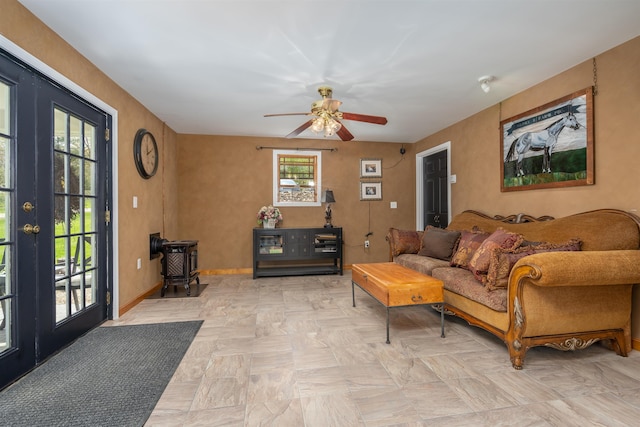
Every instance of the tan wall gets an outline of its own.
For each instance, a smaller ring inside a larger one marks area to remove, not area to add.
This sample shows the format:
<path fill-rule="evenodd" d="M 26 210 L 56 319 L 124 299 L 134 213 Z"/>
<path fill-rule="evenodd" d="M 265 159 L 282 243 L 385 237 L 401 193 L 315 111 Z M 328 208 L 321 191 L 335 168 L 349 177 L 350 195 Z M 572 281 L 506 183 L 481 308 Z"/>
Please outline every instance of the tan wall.
<path fill-rule="evenodd" d="M 188 135 L 178 135 L 179 200 L 180 206 L 179 221 L 180 235 L 169 238 L 199 239 L 199 266 L 205 270 L 222 270 L 249 269 L 252 264 L 252 229 L 257 226 L 256 215 L 261 206 L 272 203 L 273 153 L 271 149 L 256 150 L 257 146 L 281 147 L 286 149 L 303 148 L 338 148 L 338 152 L 322 151 L 322 187 L 332 189 L 336 200 L 332 206 L 333 224 L 343 228 L 345 243 L 345 264 L 387 261 L 388 246 L 384 238 L 387 230 L 391 225 L 414 228 L 415 168 L 411 147 L 407 148 L 407 153 L 402 158 L 399 143 L 345 142 L 337 140 L 294 140 L 267 138 Z M 360 201 L 360 158 L 382 158 L 383 175 L 382 180 L 383 201 Z M 324 223 L 324 205 L 320 207 L 285 207 L 281 209 L 284 220 L 277 226 L 288 227 L 322 227 Z M 367 251 L 362 247 L 370 225 L 374 234 L 369 238 L 371 245 Z M 390 209 L 390 201 L 397 201 L 398 209 Z"/>
<path fill-rule="evenodd" d="M 143 106 L 41 22 L 15 0 L 0 0 L 2 4 L 0 16 L 0 34 L 86 90 L 118 111 L 118 158 L 119 200 L 119 251 L 117 255 L 119 263 L 120 308 L 130 305 L 161 280 L 159 260 L 149 261 L 149 234 L 156 231 L 175 233 L 177 227 L 175 142 L 176 134 Z M 132 149 L 133 139 L 137 129 L 145 127 L 155 135 L 161 153 L 159 173 L 150 180 L 143 180 L 137 173 L 133 160 Z M 138 195 L 139 209 L 132 209 L 133 195 Z M 142 261 L 142 268 L 137 270 L 136 261 L 140 257 Z"/>
<path fill-rule="evenodd" d="M 597 69 L 598 95 L 594 97 L 595 163 L 595 185 L 588 186 L 509 192 L 500 192 L 500 143 L 499 122 L 503 120 L 590 86 L 593 84 L 593 64 L 590 60 L 502 102 L 502 106 L 496 105 L 418 142 L 415 147 L 416 153 L 451 140 L 452 154 L 452 173 L 457 174 L 457 183 L 452 185 L 452 210 L 454 215 L 466 209 L 477 209 L 493 214 L 505 214 L 523 212 L 535 215 L 549 214 L 559 216 L 597 208 L 614 208 L 640 211 L 640 195 L 637 172 L 640 156 L 640 80 L 637 73 L 640 68 L 640 37 L 597 56 Z"/>
<path fill-rule="evenodd" d="M 638 172 L 640 164 L 640 79 L 637 74 L 640 69 L 640 37 L 623 44 L 596 57 L 598 93 L 594 98 L 595 161 L 595 185 L 576 187 L 509 192 L 500 192 L 500 169 L 501 168 L 499 122 L 589 86 L 593 85 L 593 63 L 589 60 L 502 102 L 502 106 L 496 105 L 418 142 L 414 149 L 418 152 L 451 140 L 452 172 L 457 175 L 457 183 L 452 185 L 452 211 L 454 215 L 466 209 L 475 209 L 486 213 L 504 215 L 523 212 L 537 216 L 546 214 L 558 217 L 599 208 L 615 208 L 640 213 L 640 194 Z M 633 337 L 640 337 L 640 293 L 634 292 Z"/>

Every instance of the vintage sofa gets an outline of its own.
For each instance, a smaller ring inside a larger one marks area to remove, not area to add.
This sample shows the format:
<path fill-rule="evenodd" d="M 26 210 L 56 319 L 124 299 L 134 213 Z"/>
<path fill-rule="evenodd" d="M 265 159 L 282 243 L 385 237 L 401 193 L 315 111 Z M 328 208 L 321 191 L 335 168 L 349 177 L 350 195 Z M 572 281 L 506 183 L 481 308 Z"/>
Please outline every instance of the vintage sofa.
<path fill-rule="evenodd" d="M 444 281 L 445 313 L 455 315 L 494 334 L 505 342 L 514 369 L 521 369 L 528 349 L 535 346 L 547 346 L 562 350 L 584 349 L 599 340 L 623 357 L 631 351 L 631 332 L 632 286 L 640 282 L 640 217 L 620 210 L 602 209 L 555 219 L 548 217 L 535 218 L 523 214 L 506 217 L 492 217 L 476 211 L 465 211 L 455 216 L 445 230 L 429 227 L 424 231 L 390 229 L 387 236 L 390 248 L 390 260 Z M 468 244 L 477 235 L 485 235 L 485 240 L 475 246 Z M 509 236 L 498 241 L 498 247 L 487 236 Z M 485 263 L 471 264 L 474 256 Z"/>

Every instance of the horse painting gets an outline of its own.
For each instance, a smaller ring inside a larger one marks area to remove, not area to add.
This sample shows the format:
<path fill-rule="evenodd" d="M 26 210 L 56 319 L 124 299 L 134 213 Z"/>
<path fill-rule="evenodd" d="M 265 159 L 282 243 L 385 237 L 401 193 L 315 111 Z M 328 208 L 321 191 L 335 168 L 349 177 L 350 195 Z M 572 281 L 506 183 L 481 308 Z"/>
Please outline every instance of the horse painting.
<path fill-rule="evenodd" d="M 516 176 L 524 176 L 523 163 L 524 156 L 527 151 L 539 151 L 544 150 L 543 157 L 542 173 L 551 173 L 551 155 L 556 145 L 560 133 L 566 126 L 576 131 L 580 125 L 574 114 L 570 111 L 566 116 L 556 121 L 548 126 L 544 129 L 536 132 L 525 132 L 513 141 L 507 154 L 505 159 L 505 163 L 509 161 L 517 155 L 516 170 Z"/>

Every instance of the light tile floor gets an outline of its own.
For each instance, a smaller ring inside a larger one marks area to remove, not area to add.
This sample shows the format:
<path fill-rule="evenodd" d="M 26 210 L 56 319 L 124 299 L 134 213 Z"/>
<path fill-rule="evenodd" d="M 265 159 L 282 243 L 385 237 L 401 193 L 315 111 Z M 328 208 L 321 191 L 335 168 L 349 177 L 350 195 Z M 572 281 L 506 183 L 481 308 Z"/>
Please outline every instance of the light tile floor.
<path fill-rule="evenodd" d="M 449 426 L 623 426 L 640 424 L 640 352 L 635 351 L 626 359 L 598 345 L 574 353 L 539 347 L 528 351 L 523 370 L 517 372 L 511 366 L 505 345 L 493 336 L 454 317 L 445 316 L 446 339 L 440 337 L 440 315 L 427 306 L 391 309 L 391 345 L 385 344 L 385 308 L 356 287 L 356 308 L 352 307 L 350 271 L 343 276 L 312 276 L 253 279 L 246 275 L 208 276 L 201 280 L 209 285 L 198 298 L 147 299 L 109 325 L 180 321 L 203 319 L 204 323 L 146 424 L 150 426 Z"/>

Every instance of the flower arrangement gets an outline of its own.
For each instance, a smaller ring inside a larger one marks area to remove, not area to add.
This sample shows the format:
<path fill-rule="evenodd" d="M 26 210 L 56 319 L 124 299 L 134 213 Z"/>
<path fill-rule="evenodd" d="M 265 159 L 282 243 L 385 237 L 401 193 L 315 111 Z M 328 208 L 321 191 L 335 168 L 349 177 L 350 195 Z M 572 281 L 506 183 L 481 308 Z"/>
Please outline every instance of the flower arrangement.
<path fill-rule="evenodd" d="M 271 205 L 267 206 L 264 206 L 258 211 L 257 216 L 257 220 L 258 224 L 260 224 L 271 219 L 276 222 L 283 220 L 282 215 L 278 208 Z"/>

